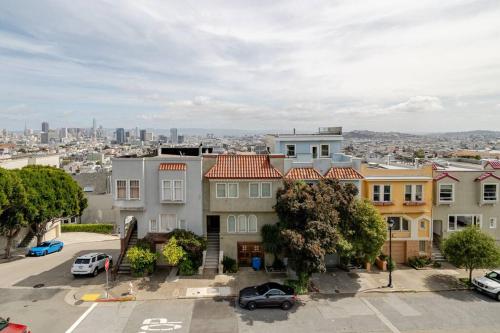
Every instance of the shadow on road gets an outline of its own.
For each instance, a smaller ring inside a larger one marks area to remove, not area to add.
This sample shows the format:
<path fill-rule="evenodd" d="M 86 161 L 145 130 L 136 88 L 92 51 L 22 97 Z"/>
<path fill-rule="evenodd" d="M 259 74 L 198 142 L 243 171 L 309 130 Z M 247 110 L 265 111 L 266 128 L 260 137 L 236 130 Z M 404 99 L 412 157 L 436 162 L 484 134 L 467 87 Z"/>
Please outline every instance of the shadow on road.
<path fill-rule="evenodd" d="M 478 298 L 487 301 L 495 302 L 496 301 L 486 295 L 481 293 L 474 290 L 463 290 L 464 286 L 455 276 L 444 274 L 434 274 L 426 277 L 424 280 L 425 285 L 431 290 L 435 290 L 434 294 L 435 293 L 443 297 L 454 299 L 461 301 L 473 302 L 477 302 Z M 461 289 L 455 291 L 451 289 Z"/>
<path fill-rule="evenodd" d="M 91 251 L 87 250 L 76 253 L 74 257 L 56 266 L 51 269 L 29 277 L 16 283 L 14 286 L 31 287 L 38 285 L 44 285 L 40 287 L 59 286 L 65 286 L 78 287 L 88 285 L 95 285 L 104 284 L 106 281 L 106 275 L 103 271 L 97 277 L 84 276 L 76 278 L 71 274 L 71 268 L 76 257 L 93 252 L 101 252 L 111 254 L 114 259 L 118 257 L 119 250 L 113 249 L 94 249 Z M 45 257 L 38 257 L 33 259 L 34 263 L 37 260 L 44 260 Z"/>

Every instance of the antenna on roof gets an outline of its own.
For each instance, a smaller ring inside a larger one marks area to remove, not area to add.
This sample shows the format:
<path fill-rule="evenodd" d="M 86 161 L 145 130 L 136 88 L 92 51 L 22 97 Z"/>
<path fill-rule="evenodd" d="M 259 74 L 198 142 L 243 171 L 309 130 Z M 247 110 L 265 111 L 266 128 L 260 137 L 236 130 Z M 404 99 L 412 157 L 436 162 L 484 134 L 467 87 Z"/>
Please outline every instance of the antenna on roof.
<path fill-rule="evenodd" d="M 296 132 L 296 129 L 294 127 L 293 129 L 293 133 L 295 136 Z"/>

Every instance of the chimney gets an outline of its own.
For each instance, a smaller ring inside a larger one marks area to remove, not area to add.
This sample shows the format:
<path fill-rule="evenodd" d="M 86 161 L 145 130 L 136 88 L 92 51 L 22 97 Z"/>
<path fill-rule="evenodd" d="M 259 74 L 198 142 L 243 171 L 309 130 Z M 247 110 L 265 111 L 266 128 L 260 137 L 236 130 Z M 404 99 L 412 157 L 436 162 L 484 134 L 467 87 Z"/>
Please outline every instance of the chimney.
<path fill-rule="evenodd" d="M 293 135 L 296 135 L 296 130 L 297 129 L 293 128 Z"/>

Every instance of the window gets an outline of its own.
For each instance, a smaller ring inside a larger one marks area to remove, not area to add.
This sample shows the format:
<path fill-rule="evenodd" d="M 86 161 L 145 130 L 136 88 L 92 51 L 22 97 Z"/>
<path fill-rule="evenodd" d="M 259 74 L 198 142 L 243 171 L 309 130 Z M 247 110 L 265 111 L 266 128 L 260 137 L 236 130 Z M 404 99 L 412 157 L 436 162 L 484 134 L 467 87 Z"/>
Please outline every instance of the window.
<path fill-rule="evenodd" d="M 156 219 L 151 219 L 149 222 L 149 231 L 152 232 L 158 232 L 158 228 L 157 221 Z"/>
<path fill-rule="evenodd" d="M 419 202 L 423 201 L 423 185 L 415 185 L 415 201 Z"/>
<path fill-rule="evenodd" d="M 238 232 L 247 232 L 247 220 L 245 215 L 239 215 L 238 218 Z"/>
<path fill-rule="evenodd" d="M 228 186 L 227 197 L 230 198 L 238 198 L 238 184 L 236 183 L 229 183 Z"/>
<path fill-rule="evenodd" d="M 286 156 L 289 157 L 293 157 L 297 156 L 295 154 L 295 145 L 293 144 L 287 144 L 286 147 Z"/>
<path fill-rule="evenodd" d="M 163 180 L 162 183 L 162 200 L 167 201 L 171 201 L 173 200 L 172 193 L 172 182 L 169 180 Z"/>
<path fill-rule="evenodd" d="M 420 220 L 420 228 L 421 230 L 425 230 L 426 228 L 426 223 L 423 219 L 421 222 Z"/>
<path fill-rule="evenodd" d="M 481 219 L 480 215 L 449 215 L 448 220 L 448 231 L 453 231 L 462 230 L 471 225 L 480 226 L 481 224 Z"/>
<path fill-rule="evenodd" d="M 330 146 L 327 144 L 322 144 L 321 147 L 321 157 L 329 157 L 330 153 L 329 150 Z"/>
<path fill-rule="evenodd" d="M 453 184 L 439 184 L 439 201 L 442 202 L 453 202 L 453 194 L 454 196 L 453 189 Z"/>
<path fill-rule="evenodd" d="M 314 159 L 318 158 L 318 146 L 313 145 L 312 147 L 311 145 L 311 150 L 312 158 Z"/>
<path fill-rule="evenodd" d="M 117 180 L 116 183 L 116 198 L 119 200 L 126 200 L 127 198 L 127 181 L 125 180 Z"/>
<path fill-rule="evenodd" d="M 412 185 L 405 185 L 405 201 L 412 201 Z"/>
<path fill-rule="evenodd" d="M 497 226 L 497 218 L 495 217 L 491 218 L 489 220 L 489 226 L 491 229 L 495 229 Z"/>
<path fill-rule="evenodd" d="M 412 201 L 417 202 L 422 202 L 423 200 L 423 185 L 405 185 L 405 201 L 410 202 Z"/>
<path fill-rule="evenodd" d="M 216 197 L 219 198 L 224 198 L 228 195 L 226 193 L 227 191 L 227 184 L 221 183 L 217 183 L 216 186 Z"/>
<path fill-rule="evenodd" d="M 177 218 L 176 214 L 161 214 L 160 219 L 161 223 L 160 228 L 160 232 L 170 232 L 174 230 L 177 226 Z"/>
<path fill-rule="evenodd" d="M 254 215 L 250 215 L 248 218 L 248 232 L 257 232 L 257 217 Z"/>
<path fill-rule="evenodd" d="M 392 230 L 395 231 L 409 231 L 409 227 L 410 221 L 400 216 L 391 216 L 387 217 L 387 223 L 393 222 L 393 226 Z"/>
<path fill-rule="evenodd" d="M 376 202 L 382 201 L 380 199 L 380 185 L 374 185 L 373 188 L 373 201 L 377 201 Z"/>
<path fill-rule="evenodd" d="M 186 230 L 187 227 L 186 222 L 184 219 L 180 219 L 182 220 L 179 220 L 178 227 L 179 229 Z"/>
<path fill-rule="evenodd" d="M 174 187 L 173 198 L 174 201 L 183 201 L 184 199 L 184 194 L 183 181 L 181 180 L 174 180 L 173 183 Z"/>
<path fill-rule="evenodd" d="M 259 192 L 259 183 L 249 183 L 249 197 L 252 198 L 258 198 L 260 196 Z"/>
<path fill-rule="evenodd" d="M 384 193 L 383 200 L 384 202 L 388 202 L 391 201 L 391 189 L 390 185 L 384 185 Z"/>
<path fill-rule="evenodd" d="M 228 233 L 235 233 L 236 231 L 236 217 L 232 215 L 229 215 L 227 219 L 227 229 Z"/>
<path fill-rule="evenodd" d="M 271 198 L 272 196 L 272 192 L 271 187 L 272 187 L 271 183 L 261 183 L 261 197 L 266 198 Z"/>
<path fill-rule="evenodd" d="M 420 240 L 419 243 L 419 252 L 426 252 L 426 241 L 424 241 Z"/>
<path fill-rule="evenodd" d="M 483 201 L 497 201 L 497 184 L 483 184 Z"/>
<path fill-rule="evenodd" d="M 139 200 L 140 198 L 140 189 L 139 180 L 130 180 L 130 200 Z"/>

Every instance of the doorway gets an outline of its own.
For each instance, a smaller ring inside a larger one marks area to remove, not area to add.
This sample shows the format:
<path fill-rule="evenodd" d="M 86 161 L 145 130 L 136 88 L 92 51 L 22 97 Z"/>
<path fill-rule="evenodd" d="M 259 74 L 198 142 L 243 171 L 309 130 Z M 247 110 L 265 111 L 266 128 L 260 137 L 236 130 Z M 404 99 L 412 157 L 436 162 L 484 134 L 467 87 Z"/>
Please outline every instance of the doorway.
<path fill-rule="evenodd" d="M 318 146 L 314 146 L 316 145 L 312 146 L 311 145 L 311 150 L 312 158 L 314 159 L 318 158 Z"/>
<path fill-rule="evenodd" d="M 220 216 L 216 215 L 207 215 L 207 233 L 219 233 L 220 231 Z"/>

